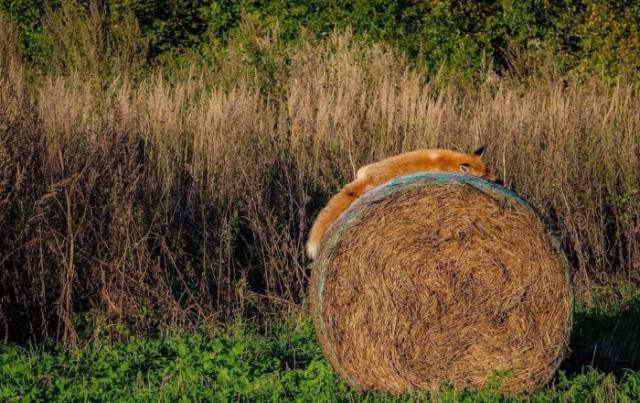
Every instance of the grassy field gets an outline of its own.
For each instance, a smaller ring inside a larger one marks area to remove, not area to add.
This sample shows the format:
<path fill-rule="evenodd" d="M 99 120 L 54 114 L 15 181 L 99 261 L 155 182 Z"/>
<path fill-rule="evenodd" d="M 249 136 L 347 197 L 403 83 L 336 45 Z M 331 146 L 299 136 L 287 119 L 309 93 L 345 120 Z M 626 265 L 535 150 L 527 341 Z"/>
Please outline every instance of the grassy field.
<path fill-rule="evenodd" d="M 549 53 L 514 54 L 509 69 L 498 74 L 488 64 L 471 77 L 461 77 L 445 67 L 433 71 L 391 46 L 354 36 L 348 28 L 319 38 L 302 33 L 299 40 L 283 44 L 275 32 L 257 28 L 251 19 L 243 19 L 214 64 L 188 52 L 167 65 L 149 63 L 141 31 L 131 17 L 113 20 L 95 10 L 86 14 L 68 9 L 45 16 L 42 29 L 51 53 L 33 64 L 24 52 L 14 23 L 0 14 L 0 341 L 0 400 L 124 400 L 128 399 L 297 400 L 382 401 L 393 398 L 378 394 L 358 394 L 339 381 L 319 351 L 307 315 L 307 288 L 311 265 L 303 250 L 309 227 L 320 208 L 363 165 L 408 150 L 437 147 L 469 152 L 486 144 L 485 162 L 508 186 L 529 200 L 555 223 L 572 268 L 578 299 L 570 355 L 550 387 L 525 398 L 536 401 L 639 401 L 640 359 L 637 355 L 640 329 L 640 85 L 634 75 L 565 74 Z M 431 396 L 434 400 L 510 400 L 494 387 L 474 393 L 445 389 Z M 429 396 L 403 396 L 402 401 Z"/>
<path fill-rule="evenodd" d="M 311 221 L 330 196 L 353 178 L 356 167 L 408 150 L 439 147 L 469 152 L 484 144 L 486 164 L 513 189 L 533 203 L 556 224 L 571 262 L 579 294 L 607 282 L 613 274 L 634 282 L 640 275 L 640 105 L 638 82 L 621 76 L 614 85 L 597 76 L 587 79 L 559 75 L 550 62 L 529 60 L 528 75 L 499 76 L 488 69 L 479 84 L 428 72 L 388 46 L 358 41 L 346 30 L 321 41 L 311 38 L 297 46 L 281 47 L 275 37 L 258 37 L 247 22 L 244 39 L 231 47 L 220 66 L 203 65 L 195 59 L 182 70 L 144 69 L 135 29 L 118 24 L 107 37 L 94 34 L 101 16 L 72 16 L 47 22 L 57 48 L 46 74 L 39 74 L 22 58 L 11 22 L 0 18 L 2 62 L 0 66 L 0 234 L 1 266 L 0 332 L 28 327 L 31 339 L 60 338 L 72 344 L 77 340 L 74 316 L 94 309 L 105 313 L 110 322 L 124 322 L 138 334 L 150 334 L 169 327 L 190 327 L 232 318 L 285 316 L 297 312 L 305 299 L 310 267 L 303 248 Z M 2 338 L 19 340 L 25 332 L 10 333 Z"/>
<path fill-rule="evenodd" d="M 617 294 L 592 295 L 591 302 L 581 301 L 577 309 L 576 320 L 570 345 L 572 351 L 549 386 L 530 395 L 520 396 L 503 395 L 498 390 L 500 377 L 481 391 L 456 391 L 444 385 L 439 392 L 396 396 L 370 392 L 362 393 L 352 390 L 339 379 L 320 351 L 310 321 L 305 320 L 263 329 L 250 328 L 240 322 L 223 328 L 203 328 L 196 332 L 167 334 L 158 339 L 144 340 L 131 337 L 124 343 L 105 344 L 106 329 L 96 325 L 90 334 L 85 334 L 85 344 L 70 350 L 61 345 L 29 347 L 0 346 L 0 400 L 13 401 L 61 400 L 68 401 L 114 401 L 118 400 L 175 401 L 211 400 L 216 401 L 411 401 L 429 399 L 436 401 L 554 401 L 631 402 L 640 399 L 640 314 L 640 289 L 621 286 Z"/>

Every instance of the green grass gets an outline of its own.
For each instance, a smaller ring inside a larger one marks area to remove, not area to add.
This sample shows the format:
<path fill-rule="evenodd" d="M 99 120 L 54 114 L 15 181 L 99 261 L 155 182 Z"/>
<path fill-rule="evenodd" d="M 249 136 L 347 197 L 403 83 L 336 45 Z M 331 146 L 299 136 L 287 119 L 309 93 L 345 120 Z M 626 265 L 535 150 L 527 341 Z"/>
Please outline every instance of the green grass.
<path fill-rule="evenodd" d="M 594 293 L 592 301 L 579 301 L 571 341 L 571 353 L 549 386 L 531 395 L 518 397 L 503 395 L 496 390 L 499 380 L 491 387 L 478 391 L 457 391 L 445 386 L 438 392 L 393 397 L 382 393 L 360 393 L 351 389 L 339 379 L 320 351 L 310 321 L 306 320 L 296 325 L 280 325 L 265 332 L 239 324 L 227 328 L 169 335 L 155 340 L 130 339 L 127 343 L 105 343 L 105 337 L 95 334 L 78 349 L 66 350 L 61 346 L 34 346 L 23 348 L 10 345 L 0 345 L 0 401 L 62 400 L 67 401 L 137 401 L 141 400 L 188 401 L 196 400 L 219 401 L 406 401 L 430 399 L 440 401 L 636 401 L 640 400 L 640 358 L 637 354 L 640 335 L 640 289 L 625 286 Z"/>

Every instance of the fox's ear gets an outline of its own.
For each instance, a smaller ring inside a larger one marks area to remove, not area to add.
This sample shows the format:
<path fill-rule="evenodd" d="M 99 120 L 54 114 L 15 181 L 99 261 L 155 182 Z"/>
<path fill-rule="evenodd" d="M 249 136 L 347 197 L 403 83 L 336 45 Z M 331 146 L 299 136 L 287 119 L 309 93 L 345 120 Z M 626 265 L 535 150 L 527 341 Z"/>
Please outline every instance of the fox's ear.
<path fill-rule="evenodd" d="M 483 146 L 481 147 L 474 152 L 473 155 L 481 156 L 484 151 L 485 147 Z"/>
<path fill-rule="evenodd" d="M 465 163 L 464 163 L 460 165 L 460 168 L 461 172 L 468 174 L 470 174 L 471 166 L 469 164 Z"/>

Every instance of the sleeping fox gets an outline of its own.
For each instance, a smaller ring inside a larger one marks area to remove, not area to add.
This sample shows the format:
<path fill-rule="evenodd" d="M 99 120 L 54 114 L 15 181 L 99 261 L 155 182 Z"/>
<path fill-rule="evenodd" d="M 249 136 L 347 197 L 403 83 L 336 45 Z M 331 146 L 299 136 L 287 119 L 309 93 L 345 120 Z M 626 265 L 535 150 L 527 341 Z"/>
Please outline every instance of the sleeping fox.
<path fill-rule="evenodd" d="M 394 178 L 423 171 L 443 171 L 460 172 L 492 181 L 496 181 L 496 177 L 487 171 L 480 157 L 484 150 L 483 146 L 470 155 L 447 150 L 431 149 L 414 151 L 401 154 L 363 167 L 358 170 L 354 181 L 348 184 L 337 194 L 333 196 L 318 216 L 311 229 L 307 245 L 307 253 L 310 258 L 315 259 L 317 255 L 324 234 L 333 221 L 359 197 L 373 188 Z"/>

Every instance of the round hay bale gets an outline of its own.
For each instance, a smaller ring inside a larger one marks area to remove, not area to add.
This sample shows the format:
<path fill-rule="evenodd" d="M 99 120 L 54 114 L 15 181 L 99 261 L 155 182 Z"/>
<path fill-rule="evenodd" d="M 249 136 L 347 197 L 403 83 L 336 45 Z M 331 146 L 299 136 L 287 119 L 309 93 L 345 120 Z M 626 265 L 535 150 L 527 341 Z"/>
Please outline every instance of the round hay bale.
<path fill-rule="evenodd" d="M 509 371 L 499 389 L 516 393 L 532 391 L 550 380 L 564 356 L 572 324 L 573 294 L 566 257 L 557 238 L 534 208 L 520 196 L 501 186 L 475 177 L 438 172 L 416 174 L 396 179 L 363 195 L 330 227 L 313 268 L 311 283 L 311 311 L 320 347 L 339 375 L 353 387 L 398 393 L 418 389 L 436 390 L 444 381 L 459 389 L 485 387 L 497 371 Z"/>

